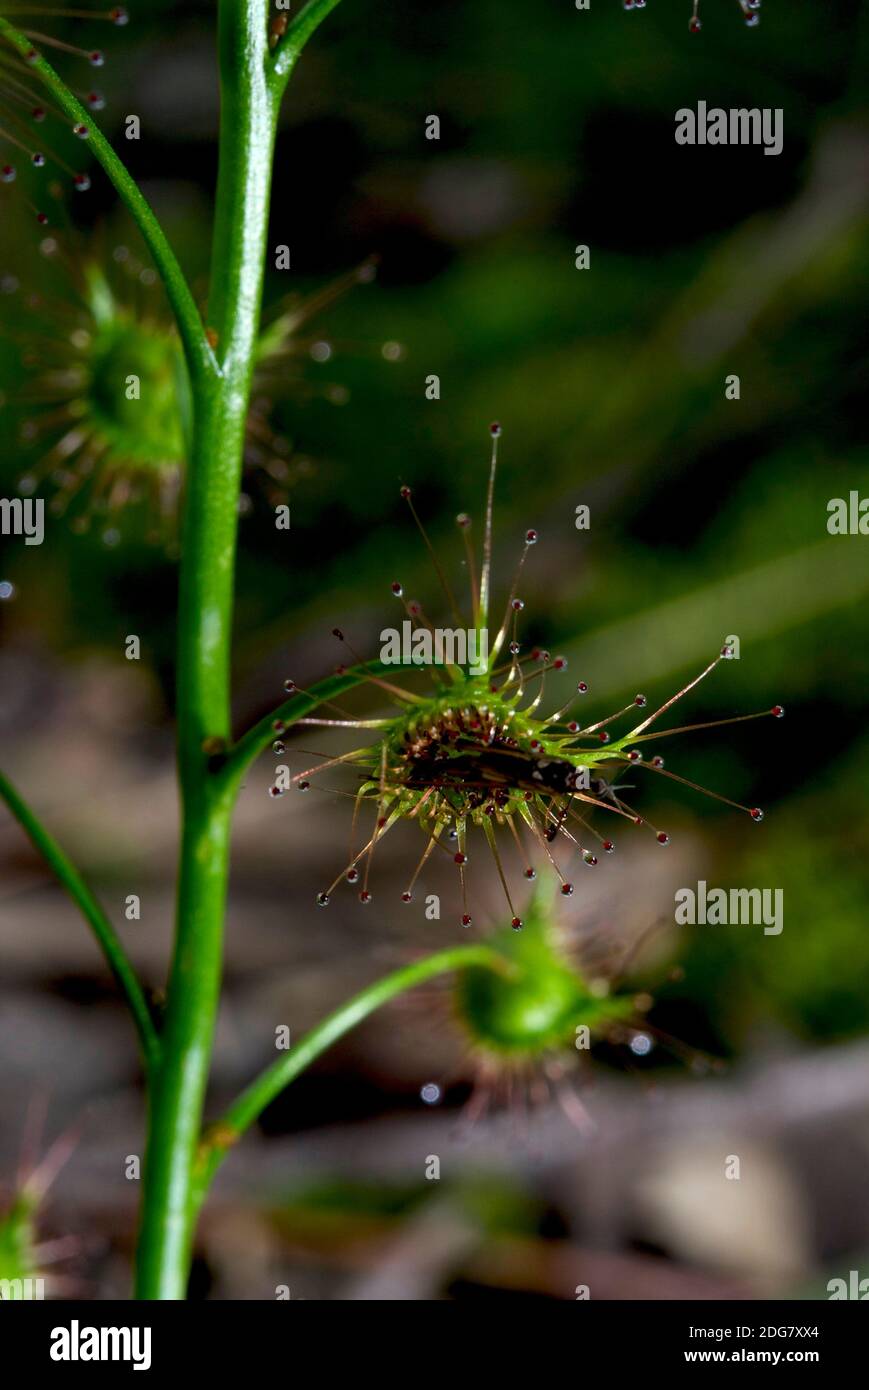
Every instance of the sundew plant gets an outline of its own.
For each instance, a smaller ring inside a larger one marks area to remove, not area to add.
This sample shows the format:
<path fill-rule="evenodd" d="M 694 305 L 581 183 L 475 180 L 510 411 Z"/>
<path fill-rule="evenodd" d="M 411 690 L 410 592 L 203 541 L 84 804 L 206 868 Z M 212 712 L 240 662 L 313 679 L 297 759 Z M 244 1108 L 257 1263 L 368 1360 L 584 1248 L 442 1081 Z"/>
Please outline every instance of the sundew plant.
<path fill-rule="evenodd" d="M 150 265 L 125 250 L 109 266 L 86 246 L 70 270 L 79 317 L 71 335 L 52 339 L 50 302 L 44 353 L 37 352 L 35 430 L 45 463 L 24 473 L 22 494 L 33 495 L 49 480 L 72 515 L 84 490 L 113 543 L 127 507 L 145 506 L 156 539 L 169 537 L 179 565 L 176 680 L 177 770 L 182 817 L 174 943 L 162 1006 L 154 1008 L 106 911 L 21 791 L 0 775 L 4 801 L 79 908 L 126 999 L 138 1035 L 147 1090 L 148 1126 L 136 1259 L 136 1297 L 181 1300 L 187 1291 L 197 1219 L 218 1166 L 270 1103 L 335 1041 L 379 1006 L 439 976 L 449 980 L 451 1014 L 492 1076 L 520 1065 L 556 1069 L 559 1049 L 573 1048 L 578 1031 L 628 1042 L 643 1026 L 644 1002 L 625 991 L 615 968 L 607 991 L 557 937 L 555 903 L 578 889 L 578 874 L 617 868 L 619 834 L 649 834 L 665 851 L 670 832 L 644 817 L 639 774 L 697 789 L 658 744 L 692 729 L 680 716 L 696 684 L 734 654 L 720 634 L 710 632 L 708 661 L 693 680 L 658 703 L 630 689 L 617 709 L 593 709 L 594 692 L 562 657 L 524 642 L 522 580 L 543 549 L 534 527 L 525 532 L 512 574 L 495 575 L 496 465 L 501 426 L 492 424 L 490 469 L 466 481 L 468 511 L 458 517 L 467 587 L 463 596 L 434 549 L 415 503 L 412 464 L 401 492 L 433 562 L 430 597 L 407 596 L 399 575 L 384 574 L 385 624 L 414 645 L 407 673 L 398 647 L 358 654 L 352 635 L 336 629 L 343 664 L 310 689 L 297 686 L 291 672 L 272 712 L 241 734 L 232 729 L 230 675 L 237 525 L 246 471 L 252 464 L 277 484 L 288 478 L 280 439 L 256 405 L 261 383 L 287 364 L 298 322 L 286 314 L 260 324 L 274 146 L 279 112 L 297 61 L 338 0 L 312 0 L 296 11 L 263 0 L 218 0 L 221 111 L 210 281 L 204 303 L 192 290 L 163 228 L 118 153 L 99 131 L 100 92 L 90 85 L 105 56 L 67 36 L 78 17 L 125 31 L 126 10 L 84 11 L 0 3 L 0 130 L 3 194 L 25 198 L 48 262 L 64 257 L 60 185 L 75 199 L 90 191 L 87 155 L 110 181 L 145 240 Z M 425 865 L 458 882 L 462 911 L 443 923 L 444 948 L 386 975 L 338 1008 L 253 1080 L 222 1116 L 205 1115 L 221 981 L 232 815 L 240 786 L 255 759 L 271 750 L 278 757 L 271 812 L 279 821 L 283 795 L 307 791 L 323 773 L 344 778 L 351 849 L 316 899 L 323 909 L 348 885 L 367 912 L 405 912 Z M 0 1229 L 4 1277 L 34 1278 L 39 1264 L 32 1223 L 36 1185 L 29 1186 Z M 377 876 L 400 822 L 420 831 L 420 849 L 393 904 L 379 894 Z M 312 727 L 345 733 L 351 746 L 294 771 L 280 762 L 291 738 Z M 475 906 L 475 872 L 484 861 L 501 886 L 503 911 L 487 922 Z M 381 701 L 382 713 L 358 718 L 342 702 L 363 685 Z M 171 323 L 136 297 L 159 277 L 169 300 Z M 772 700 L 763 710 L 721 715 L 715 725 L 785 714 Z M 738 804 L 723 786 L 712 793 L 760 823 L 762 809 Z M 756 25 L 760 0 L 738 0 L 745 23 Z M 694 0 L 689 27 L 700 30 L 700 5 Z M 625 10 L 644 10 L 644 0 L 623 0 Z M 149 384 L 141 397 L 129 388 L 131 379 Z M 366 263 L 349 280 L 369 279 Z M 624 794 L 626 770 L 637 791 Z"/>

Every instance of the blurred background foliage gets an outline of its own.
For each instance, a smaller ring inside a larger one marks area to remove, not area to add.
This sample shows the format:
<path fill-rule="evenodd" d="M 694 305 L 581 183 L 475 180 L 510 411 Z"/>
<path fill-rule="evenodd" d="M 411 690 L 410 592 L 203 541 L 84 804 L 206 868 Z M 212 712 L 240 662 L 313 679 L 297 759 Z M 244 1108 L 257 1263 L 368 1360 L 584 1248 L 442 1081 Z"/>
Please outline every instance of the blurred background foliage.
<path fill-rule="evenodd" d="M 693 675 L 733 633 L 741 653 L 689 697 L 691 722 L 785 704 L 787 719 L 698 734 L 667 753 L 668 767 L 767 812 L 762 828 L 719 804 L 650 778 L 640 791 L 648 815 L 694 837 L 673 881 L 784 889 L 784 933 L 766 938 L 756 927 L 686 930 L 673 947 L 686 975 L 660 992 L 657 1017 L 671 1034 L 729 1057 L 749 1058 L 773 1038 L 819 1044 L 859 1036 L 869 1025 L 865 695 L 868 673 L 869 540 L 826 533 L 828 499 L 869 493 L 866 432 L 869 164 L 866 94 L 869 16 L 858 0 L 795 6 L 767 0 L 759 29 L 747 31 L 729 0 L 703 0 L 703 34 L 687 33 L 688 0 L 652 0 L 641 14 L 603 0 L 581 13 L 568 1 L 472 0 L 376 5 L 346 0 L 309 46 L 286 101 L 276 160 L 270 243 L 291 246 L 292 271 L 268 271 L 265 313 L 277 313 L 286 294 L 310 296 L 372 255 L 379 258 L 377 282 L 355 288 L 314 319 L 313 335 L 332 346 L 327 362 L 305 351 L 272 393 L 272 418 L 306 466 L 292 478 L 292 531 L 280 532 L 255 482 L 240 527 L 236 670 L 239 725 L 276 703 L 284 675 L 309 684 L 342 658 L 327 635 L 337 622 L 366 655 L 397 616 L 390 581 L 437 609 L 437 585 L 397 490 L 409 482 L 443 563 L 454 576 L 462 563 L 455 513 L 482 513 L 490 419 L 505 426 L 496 509 L 496 566 L 506 586 L 527 525 L 542 532 L 523 579 L 527 638 L 570 656 L 569 680 L 587 678 L 600 715 L 641 689 L 657 701 Z M 113 547 L 53 520 L 43 548 L 5 543 L 1 566 L 17 593 L 0 611 L 6 650 L 27 650 L 61 677 L 95 658 L 124 667 L 123 638 L 137 632 L 154 681 L 146 721 L 164 757 L 172 711 L 174 557 L 142 539 L 133 519 Z M 194 284 L 207 277 L 217 109 L 211 5 L 149 3 L 109 42 L 104 122 L 166 224 Z M 674 111 L 699 100 L 726 107 L 782 107 L 785 149 L 771 158 L 757 148 L 684 148 L 674 144 Z M 2 485 L 8 495 L 30 464 L 16 397 L 32 314 L 19 293 L 4 300 Z M 74 203 L 76 247 L 97 227 L 99 252 L 135 238 L 99 173 L 89 196 Z M 33 215 L 21 201 L 3 197 L 2 268 L 26 285 L 39 271 Z M 4 747 L 52 735 L 6 686 Z M 656 885 L 648 916 L 669 915 L 673 884 Z M 123 141 L 123 116 L 141 115 L 142 140 Z M 148 313 L 165 314 L 157 285 L 143 292 Z M 591 506 L 591 531 L 574 529 L 577 504 Z M 741 376 L 741 400 L 724 399 L 727 374 Z M 574 269 L 578 243 L 591 246 L 591 270 Z M 440 376 L 441 400 L 425 400 L 425 377 Z M 426 115 L 440 116 L 441 140 L 425 139 Z M 288 874 L 295 876 L 291 828 L 285 833 Z M 110 874 L 111 845 L 92 850 Z M 453 932 L 447 915 L 433 942 Z"/>

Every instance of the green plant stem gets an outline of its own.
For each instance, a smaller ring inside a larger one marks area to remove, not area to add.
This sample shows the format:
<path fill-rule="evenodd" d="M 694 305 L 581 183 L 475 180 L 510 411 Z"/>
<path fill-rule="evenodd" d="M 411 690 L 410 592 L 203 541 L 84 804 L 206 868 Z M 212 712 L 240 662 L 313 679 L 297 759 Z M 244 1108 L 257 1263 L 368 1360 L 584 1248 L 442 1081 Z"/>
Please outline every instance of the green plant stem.
<path fill-rule="evenodd" d="M 51 93 L 57 104 L 72 123 L 86 126 L 89 132 L 89 146 L 139 227 L 162 278 L 178 327 L 191 377 L 194 382 L 217 375 L 216 360 L 206 337 L 202 320 L 182 270 L 158 220 L 123 162 L 95 124 L 92 117 L 41 54 L 28 61 L 27 67 Z M 23 57 L 34 52 L 34 42 L 0 16 L 0 36 Z"/>
<path fill-rule="evenodd" d="M 129 1000 L 150 1056 L 149 1125 L 137 1259 L 137 1297 L 178 1300 L 185 1296 L 197 1202 L 193 1180 L 220 988 L 232 807 L 244 769 L 265 743 L 261 724 L 221 764 L 213 750 L 229 745 L 231 636 L 237 514 L 246 423 L 259 322 L 274 141 L 280 98 L 302 46 L 339 0 L 312 0 L 290 25 L 278 52 L 269 53 L 265 0 L 218 0 L 221 95 L 220 151 L 207 334 L 187 283 L 160 224 L 123 163 L 76 98 L 26 36 L 0 17 L 0 34 L 23 58 L 71 121 L 88 126 L 92 150 L 140 228 L 162 278 L 176 319 L 191 379 L 193 417 L 183 522 L 178 621 L 178 766 L 183 810 L 175 941 L 162 1037 L 157 1041 L 139 986 L 109 925 L 73 868 L 34 820 L 30 832 L 92 924 Z M 343 689 L 365 677 L 359 673 L 334 687 Z M 303 716 L 299 704 L 285 722 Z"/>
<path fill-rule="evenodd" d="M 248 767 L 281 733 L 275 726 L 280 725 L 287 729 L 314 710 L 374 676 L 391 672 L 395 669 L 374 660 L 327 678 L 316 684 L 309 690 L 297 692 L 250 728 L 230 749 L 216 773 L 217 780 L 232 789 L 236 789 Z"/>
<path fill-rule="evenodd" d="M 297 1044 L 265 1070 L 237 1099 L 218 1122 L 210 1127 L 203 1138 L 197 1176 L 197 1193 L 201 1200 L 227 1152 L 275 1098 L 318 1057 L 344 1035 L 381 1006 L 439 974 L 480 966 L 503 972 L 512 969 L 511 963 L 499 952 L 484 945 L 449 948 L 406 966 L 368 986 L 318 1024 Z"/>
<path fill-rule="evenodd" d="M 277 103 L 267 81 L 266 15 L 262 0 L 219 0 L 219 42 L 221 85 L 220 153 L 211 277 L 210 322 L 216 332 L 220 376 L 193 384 L 194 428 L 185 502 L 178 621 L 178 755 L 183 817 L 175 949 L 169 978 L 162 1058 L 153 1086 L 137 1264 L 137 1297 L 148 1299 L 180 1299 L 185 1296 L 195 1215 L 192 1183 L 220 989 L 233 788 L 214 774 L 207 747 L 228 741 L 230 730 L 230 656 L 238 497 L 254 349 L 259 320 Z"/>
<path fill-rule="evenodd" d="M 57 842 L 44 827 L 8 779 L 0 773 L 0 795 L 57 878 L 80 910 L 91 928 L 114 977 L 125 996 L 137 1030 L 146 1070 L 150 1072 L 157 1066 L 160 1044 L 148 1004 L 137 976 L 111 923 L 79 872 L 71 862 Z"/>
<path fill-rule="evenodd" d="M 341 0 L 310 0 L 289 25 L 286 33 L 279 42 L 272 57 L 273 80 L 276 84 L 285 84 L 301 51 L 311 36 Z"/>

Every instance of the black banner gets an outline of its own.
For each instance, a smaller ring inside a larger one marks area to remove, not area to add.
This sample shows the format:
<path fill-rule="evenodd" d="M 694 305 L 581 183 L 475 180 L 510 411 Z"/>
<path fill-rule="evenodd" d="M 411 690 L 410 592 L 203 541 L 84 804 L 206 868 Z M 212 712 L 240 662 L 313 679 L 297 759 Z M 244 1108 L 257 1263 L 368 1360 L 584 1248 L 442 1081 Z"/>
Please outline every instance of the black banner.
<path fill-rule="evenodd" d="M 436 1333 L 407 1354 L 406 1341 L 389 1314 L 389 1335 L 411 1371 L 423 1346 L 428 1376 L 440 1358 L 465 1353 L 468 1336 L 494 1367 L 520 1353 L 545 1365 L 566 1346 L 574 1366 L 610 1365 L 621 1380 L 630 1371 L 668 1374 L 677 1368 L 764 1366 L 772 1372 L 800 1365 L 826 1372 L 859 1362 L 868 1323 L 861 1302 L 577 1302 L 540 1324 L 525 1315 L 522 1322 L 498 1317 L 487 1327 L 478 1304 L 473 1321 L 435 1323 Z M 191 1370 L 208 1375 L 259 1374 L 281 1367 L 289 1376 L 303 1367 L 329 1369 L 347 1355 L 360 1370 L 373 1326 L 346 1308 L 329 1315 L 327 1307 L 304 1301 L 268 1303 L 7 1303 L 0 1313 L 3 1352 L 17 1360 L 19 1371 L 37 1370 L 52 1380 L 126 1374 L 142 1377 Z M 334 1335 L 350 1317 L 350 1338 Z M 558 1346 L 540 1338 L 556 1337 Z"/>

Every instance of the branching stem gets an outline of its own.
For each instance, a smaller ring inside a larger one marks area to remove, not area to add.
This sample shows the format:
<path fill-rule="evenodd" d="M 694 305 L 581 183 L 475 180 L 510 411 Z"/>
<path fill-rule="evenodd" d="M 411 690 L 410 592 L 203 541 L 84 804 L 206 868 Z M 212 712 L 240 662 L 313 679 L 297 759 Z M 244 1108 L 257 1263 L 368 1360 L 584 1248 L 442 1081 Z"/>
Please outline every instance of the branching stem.
<path fill-rule="evenodd" d="M 201 317 L 183 272 L 158 220 L 124 163 L 94 122 L 93 118 L 42 55 L 31 56 L 34 52 L 33 42 L 0 16 L 0 36 L 23 57 L 28 56 L 28 68 L 47 88 L 60 108 L 72 123 L 87 126 L 89 133 L 88 144 L 137 224 L 150 251 L 163 281 L 179 330 L 191 379 L 195 383 L 215 377 L 218 372 L 216 360 L 207 339 Z"/>
<path fill-rule="evenodd" d="M 504 973 L 514 968 L 499 951 L 483 945 L 464 945 L 447 949 L 405 966 L 368 986 L 313 1028 L 301 1041 L 268 1067 L 238 1098 L 219 1121 L 206 1131 L 200 1151 L 197 1179 L 197 1193 L 202 1197 L 227 1152 L 282 1091 L 327 1049 L 365 1018 L 391 1000 L 438 975 L 478 966 Z"/>
<path fill-rule="evenodd" d="M 137 1030 L 146 1069 L 150 1074 L 159 1060 L 160 1044 L 148 1003 L 135 971 L 109 919 L 79 872 L 7 778 L 0 773 L 0 795 L 88 923 L 118 984 L 125 996 Z"/>

